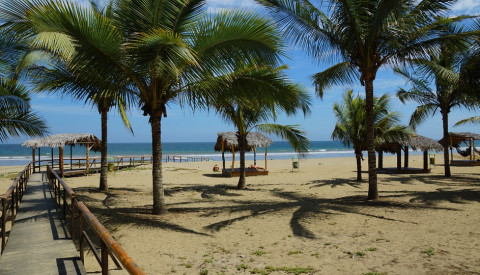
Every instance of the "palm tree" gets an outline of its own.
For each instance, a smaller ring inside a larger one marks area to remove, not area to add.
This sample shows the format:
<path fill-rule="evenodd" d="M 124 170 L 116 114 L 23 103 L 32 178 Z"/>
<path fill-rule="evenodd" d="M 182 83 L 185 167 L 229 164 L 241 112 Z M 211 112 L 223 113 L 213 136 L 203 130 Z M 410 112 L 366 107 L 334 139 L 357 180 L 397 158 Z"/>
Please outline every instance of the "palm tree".
<path fill-rule="evenodd" d="M 353 93 L 352 90 L 345 92 L 342 104 L 336 103 L 333 105 L 334 113 L 337 119 L 336 125 L 332 134 L 332 139 L 342 141 L 346 147 L 352 146 L 356 157 L 357 171 L 357 181 L 362 181 L 361 168 L 361 162 L 363 158 L 362 153 L 367 147 L 366 112 L 365 113 L 366 104 L 365 99 L 359 96 L 353 97 Z M 396 140 L 408 138 L 409 132 L 406 127 L 398 124 L 400 117 L 399 112 L 390 112 L 390 99 L 388 95 L 384 94 L 380 98 L 374 97 L 374 111 L 375 143 L 377 146 L 387 142 L 391 142 Z"/>
<path fill-rule="evenodd" d="M 291 41 L 305 50 L 312 58 L 319 59 L 339 60 L 340 62 L 312 77 L 318 95 L 323 96 L 325 90 L 336 84 L 352 84 L 355 80 L 359 80 L 361 85 L 365 86 L 366 104 L 368 165 L 369 183 L 368 199 L 377 199 L 378 195 L 375 153 L 374 118 L 373 113 L 374 81 L 378 71 L 381 67 L 394 65 L 406 61 L 410 58 L 415 58 L 425 56 L 426 51 L 436 47 L 440 41 L 451 39 L 449 35 L 440 37 L 436 31 L 438 24 L 438 16 L 446 13 L 449 6 L 455 1 L 437 0 L 424 0 L 420 1 L 402 0 L 393 1 L 389 0 L 339 0 L 321 1 L 321 3 L 329 2 L 326 13 L 307 0 L 255 0 L 268 8 L 273 16 L 277 19 L 279 27 Z M 457 39 L 462 39 L 460 35 L 456 35 Z M 460 20 L 454 18 L 450 20 Z"/>
<path fill-rule="evenodd" d="M 276 119 L 278 112 L 283 111 L 290 115 L 295 114 L 300 108 L 305 115 L 309 110 L 309 96 L 297 85 L 288 80 L 283 72 L 286 67 L 280 67 L 276 69 L 266 66 L 258 67 L 256 66 L 238 67 L 230 76 L 233 80 L 230 85 L 223 88 L 225 94 L 230 96 L 222 97 L 218 97 L 213 104 L 218 113 L 225 121 L 233 124 L 236 128 L 239 147 L 240 159 L 240 175 L 237 187 L 239 189 L 245 189 L 245 153 L 248 147 L 247 136 L 251 131 L 256 130 L 269 134 L 273 134 L 289 141 L 292 146 L 296 151 L 303 152 L 308 150 L 309 142 L 297 125 L 283 125 L 267 122 Z M 247 91 L 252 92 L 257 95 L 254 97 L 246 98 L 238 95 Z"/>
<path fill-rule="evenodd" d="M 30 97 L 26 86 L 19 83 L 19 77 L 17 68 L 22 61 L 26 51 L 25 43 L 19 39 L 0 29 L 0 142 L 6 142 L 10 136 L 19 137 L 17 136 L 26 135 L 31 137 L 44 135 L 47 131 L 47 126 L 42 118 L 32 111 L 30 104 Z"/>
<path fill-rule="evenodd" d="M 47 132 L 47 128 L 43 119 L 33 112 L 29 103 L 30 99 L 26 87 L 13 80 L 0 79 L 0 142 L 6 142 L 10 136 L 17 137 L 21 135 L 26 135 L 31 137 L 36 136 L 42 136 Z"/>
<path fill-rule="evenodd" d="M 167 117 L 167 104 L 176 102 L 198 106 L 206 104 L 213 98 L 219 96 L 220 87 L 228 85 L 229 78 L 217 82 L 217 78 L 232 71 L 232 64 L 247 61 L 256 64 L 277 65 L 282 48 L 281 40 L 272 22 L 254 13 L 238 11 L 226 11 L 215 14 L 205 15 L 204 10 L 205 0 L 119 0 L 114 2 L 111 19 L 71 2 L 35 0 L 36 6 L 25 4 L 25 0 L 13 0 L 0 4 L 0 17 L 7 22 L 9 28 L 27 35 L 34 36 L 35 44 L 69 59 L 73 67 L 96 68 L 91 74 L 98 74 L 121 87 L 128 87 L 136 98 L 144 115 L 149 117 L 152 133 L 153 177 L 153 214 L 167 213 L 165 200 L 162 169 L 161 124 L 162 117 Z"/>
<path fill-rule="evenodd" d="M 403 76 L 413 85 L 410 90 L 399 89 L 397 95 L 404 104 L 407 101 L 414 101 L 420 104 L 415 110 L 410 119 L 410 124 L 413 129 L 426 120 L 429 116 L 433 116 L 438 109 L 442 117 L 443 135 L 443 139 L 447 141 L 449 137 L 449 132 L 448 128 L 449 120 L 449 113 L 456 108 L 467 107 L 471 107 L 475 104 L 463 90 L 462 86 L 463 80 L 460 73 L 461 69 L 461 61 L 464 57 L 464 50 L 469 46 L 465 43 L 462 50 L 454 49 L 442 44 L 440 54 L 431 53 L 429 58 L 411 60 L 411 63 L 415 70 L 412 74 L 404 68 L 396 68 L 395 72 Z M 444 143 L 444 171 L 446 178 L 451 176 L 448 147 L 448 143 Z M 433 78 L 433 83 L 429 80 Z"/>

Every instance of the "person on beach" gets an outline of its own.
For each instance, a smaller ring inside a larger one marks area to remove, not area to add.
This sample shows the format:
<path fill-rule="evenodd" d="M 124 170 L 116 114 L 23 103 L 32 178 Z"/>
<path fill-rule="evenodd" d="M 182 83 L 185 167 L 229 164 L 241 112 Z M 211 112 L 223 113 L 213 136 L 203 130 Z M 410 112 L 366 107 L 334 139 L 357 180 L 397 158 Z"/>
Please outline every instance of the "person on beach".
<path fill-rule="evenodd" d="M 217 164 L 215 164 L 213 168 L 213 172 L 219 172 L 220 170 Z"/>

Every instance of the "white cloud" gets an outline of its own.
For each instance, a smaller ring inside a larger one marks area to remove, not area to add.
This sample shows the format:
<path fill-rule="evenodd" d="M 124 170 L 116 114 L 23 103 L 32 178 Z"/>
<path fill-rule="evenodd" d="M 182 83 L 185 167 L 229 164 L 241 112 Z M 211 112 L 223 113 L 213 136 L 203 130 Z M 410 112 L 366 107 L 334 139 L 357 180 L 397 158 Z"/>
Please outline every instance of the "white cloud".
<path fill-rule="evenodd" d="M 257 4 L 252 0 L 208 0 L 207 3 L 207 7 L 210 8 L 250 8 L 256 8 L 260 6 Z"/>
<path fill-rule="evenodd" d="M 478 0 L 459 0 L 459 1 L 455 3 L 452 7 L 452 11 L 459 12 L 472 12 L 476 10 L 478 12 L 480 9 L 480 1 Z"/>

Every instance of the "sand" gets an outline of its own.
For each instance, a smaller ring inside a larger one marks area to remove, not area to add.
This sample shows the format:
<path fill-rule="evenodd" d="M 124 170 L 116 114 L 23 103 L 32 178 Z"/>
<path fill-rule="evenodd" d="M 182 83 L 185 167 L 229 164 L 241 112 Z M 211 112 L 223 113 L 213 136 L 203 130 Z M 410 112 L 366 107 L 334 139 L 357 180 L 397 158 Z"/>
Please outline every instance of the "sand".
<path fill-rule="evenodd" d="M 361 274 L 372 272 L 391 274 L 480 274 L 480 167 L 452 167 L 453 178 L 442 177 L 443 165 L 433 166 L 432 173 L 414 175 L 378 174 L 380 201 L 365 202 L 368 188 L 367 173 L 363 173 L 365 182 L 355 182 L 355 158 L 341 158 L 300 160 L 300 172 L 291 172 L 291 160 L 276 160 L 268 162 L 269 176 L 247 177 L 247 190 L 235 190 L 238 178 L 223 178 L 212 172 L 212 167 L 220 162 L 164 163 L 164 176 L 169 214 L 160 217 L 149 215 L 152 203 L 151 170 L 149 166 L 109 173 L 109 193 L 97 192 L 99 174 L 84 177 L 68 178 L 67 182 L 134 260 L 149 274 L 208 274 L 269 274 L 284 274 L 304 271 L 308 274 Z M 422 167 L 422 156 L 410 155 L 410 167 Z M 384 167 L 395 167 L 395 157 L 385 157 Z M 89 261 L 86 267 L 90 270 L 98 270 L 96 263 Z M 442 157 L 437 153 L 436 162 L 441 165 Z M 6 179 L 0 179 L 0 186 L 5 186 Z"/>

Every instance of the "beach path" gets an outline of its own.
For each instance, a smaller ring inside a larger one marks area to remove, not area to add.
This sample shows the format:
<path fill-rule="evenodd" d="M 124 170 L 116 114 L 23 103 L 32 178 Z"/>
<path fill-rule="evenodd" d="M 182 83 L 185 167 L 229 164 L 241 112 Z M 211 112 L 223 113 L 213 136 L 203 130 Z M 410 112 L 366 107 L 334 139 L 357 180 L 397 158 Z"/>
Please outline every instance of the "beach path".
<path fill-rule="evenodd" d="M 72 241 L 65 222 L 61 218 L 61 211 L 57 207 L 54 196 L 51 192 L 48 181 L 44 172 L 31 175 L 12 230 L 5 249 L 0 259 L 0 274 L 4 275 L 13 274 L 86 274 L 84 267 L 78 255 L 79 255 Z"/>

